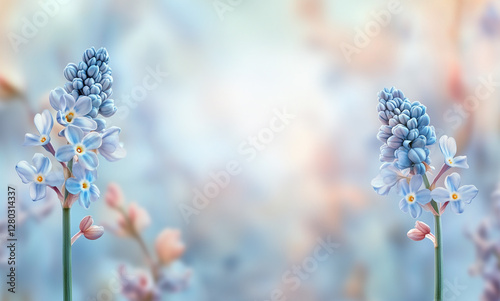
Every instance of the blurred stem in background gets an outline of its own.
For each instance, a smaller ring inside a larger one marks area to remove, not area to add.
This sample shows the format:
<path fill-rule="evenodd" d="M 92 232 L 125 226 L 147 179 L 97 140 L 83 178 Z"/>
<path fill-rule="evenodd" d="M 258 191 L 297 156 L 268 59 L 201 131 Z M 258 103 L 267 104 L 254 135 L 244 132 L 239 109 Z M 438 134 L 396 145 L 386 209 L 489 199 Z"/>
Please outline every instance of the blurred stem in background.
<path fill-rule="evenodd" d="M 442 276 L 443 272 L 442 265 L 443 267 L 442 256 L 443 253 L 442 248 L 441 223 L 440 209 L 437 203 L 432 199 L 431 204 L 437 214 L 433 217 L 435 217 L 435 236 L 436 240 L 435 255 L 435 296 L 434 301 L 443 301 L 443 278 Z M 424 182 L 427 189 L 431 188 L 429 181 L 426 174 L 424 174 L 423 177 Z"/>

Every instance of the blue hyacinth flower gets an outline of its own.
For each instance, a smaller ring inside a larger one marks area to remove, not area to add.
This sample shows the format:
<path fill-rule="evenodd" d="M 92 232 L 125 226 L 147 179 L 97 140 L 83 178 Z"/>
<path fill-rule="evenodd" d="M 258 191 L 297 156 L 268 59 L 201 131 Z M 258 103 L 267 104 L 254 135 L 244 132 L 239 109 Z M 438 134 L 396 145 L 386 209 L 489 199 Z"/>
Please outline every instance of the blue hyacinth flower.
<path fill-rule="evenodd" d="M 66 93 L 61 87 L 51 91 L 49 98 L 51 104 L 54 109 L 57 110 L 57 122 L 64 126 L 73 125 L 78 127 L 85 131 L 95 130 L 97 126 L 96 122 L 90 118 L 85 117 L 90 111 L 92 108 L 92 103 L 90 97 L 78 97 L 78 100 L 75 100 L 75 97 Z"/>
<path fill-rule="evenodd" d="M 67 140 L 71 144 L 60 147 L 56 152 L 55 157 L 61 162 L 67 162 L 77 155 L 79 161 L 86 169 L 93 170 L 97 168 L 98 164 L 98 159 L 96 153 L 92 151 L 100 147 L 102 142 L 102 139 L 99 133 L 93 132 L 84 135 L 84 132 L 79 128 L 71 125 L 66 128 L 64 134 Z"/>
<path fill-rule="evenodd" d="M 76 98 L 84 96 L 89 97 L 92 103 L 92 107 L 88 114 L 93 120 L 100 114 L 105 117 L 111 117 L 117 110 L 113 100 L 109 98 L 113 93 L 112 86 L 113 82 L 112 71 L 108 64 L 110 58 L 106 48 L 100 48 L 97 50 L 93 47 L 85 50 L 81 61 L 77 64 L 71 63 L 67 65 L 64 71 L 64 75 L 68 81 L 63 88 Z"/>
<path fill-rule="evenodd" d="M 86 170 L 81 164 L 78 163 L 73 166 L 72 174 L 73 172 L 73 177 L 66 179 L 66 188 L 71 194 L 75 195 L 79 194 L 79 201 L 80 205 L 87 209 L 89 208 L 91 202 L 97 201 L 100 196 L 100 192 L 97 186 L 93 183 L 96 177 L 95 175 L 95 171 Z"/>
<path fill-rule="evenodd" d="M 470 203 L 474 199 L 478 193 L 478 189 L 473 185 L 468 185 L 460 186 L 461 178 L 458 173 L 453 173 L 445 178 L 445 183 L 446 189 L 441 187 L 434 189 L 431 194 L 432 198 L 437 202 L 443 203 L 450 202 L 452 210 L 456 213 L 459 214 L 463 213 L 465 205 Z"/>
<path fill-rule="evenodd" d="M 440 138 L 439 143 L 440 149 L 444 156 L 445 164 L 451 167 L 465 168 L 465 169 L 469 168 L 467 161 L 467 156 L 460 156 L 454 157 L 457 151 L 457 147 L 456 142 L 454 138 L 444 135 Z"/>
<path fill-rule="evenodd" d="M 23 161 L 19 162 L 16 166 L 16 171 L 24 184 L 30 184 L 30 196 L 34 202 L 46 197 L 46 186 L 58 187 L 64 183 L 64 176 L 62 172 L 51 172 L 52 166 L 51 161 L 46 157 L 39 153 L 37 153 L 33 156 L 32 163 L 33 161 L 33 166 L 28 163 L 29 162 Z"/>
<path fill-rule="evenodd" d="M 107 129 L 102 132 L 102 143 L 98 150 L 99 154 L 101 154 L 107 161 L 113 162 L 123 158 L 126 156 L 126 152 L 124 148 L 120 145 L 119 138 L 119 134 L 122 130 L 119 128 L 114 126 Z"/>
<path fill-rule="evenodd" d="M 426 189 L 419 190 L 422 185 L 423 181 L 422 176 L 417 174 L 411 178 L 410 183 L 405 180 L 400 180 L 400 195 L 403 196 L 399 204 L 400 209 L 405 213 L 409 213 L 413 218 L 417 218 L 421 215 L 422 211 L 421 205 L 425 205 L 431 201 L 431 194 L 430 190 Z"/>
<path fill-rule="evenodd" d="M 53 120 L 52 116 L 48 110 L 44 110 L 41 114 L 36 114 L 34 118 L 34 123 L 40 135 L 36 135 L 28 133 L 25 136 L 24 145 L 31 146 L 42 146 L 48 144 L 50 141 L 50 133 L 53 127 Z"/>
<path fill-rule="evenodd" d="M 397 168 L 394 163 L 384 163 L 380 169 L 379 175 L 374 179 L 373 179 L 371 183 L 375 191 L 380 195 L 387 195 L 394 186 L 402 179 L 408 177 L 409 169 L 404 170 L 402 171 Z"/>

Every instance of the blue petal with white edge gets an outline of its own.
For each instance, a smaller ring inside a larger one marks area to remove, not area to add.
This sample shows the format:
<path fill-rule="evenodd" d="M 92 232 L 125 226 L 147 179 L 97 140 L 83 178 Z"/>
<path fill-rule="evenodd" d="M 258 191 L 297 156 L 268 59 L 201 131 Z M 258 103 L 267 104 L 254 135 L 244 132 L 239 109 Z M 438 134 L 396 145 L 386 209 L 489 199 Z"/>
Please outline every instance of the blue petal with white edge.
<path fill-rule="evenodd" d="M 55 154 L 56 159 L 61 162 L 67 162 L 71 160 L 76 153 L 73 145 L 65 145 L 63 146 L 62 146 L 58 149 L 57 150 Z"/>
<path fill-rule="evenodd" d="M 30 196 L 34 202 L 42 199 L 45 198 L 46 194 L 46 186 L 45 184 L 41 184 L 31 183 L 30 186 Z"/>
<path fill-rule="evenodd" d="M 15 168 L 19 176 L 24 184 L 30 183 L 33 182 L 35 175 L 36 171 L 35 168 L 25 161 L 22 161 L 17 164 Z"/>
<path fill-rule="evenodd" d="M 478 189 L 473 185 L 465 185 L 461 187 L 460 187 L 457 192 L 459 193 L 460 197 L 461 200 L 468 204 L 476 197 L 478 193 Z"/>

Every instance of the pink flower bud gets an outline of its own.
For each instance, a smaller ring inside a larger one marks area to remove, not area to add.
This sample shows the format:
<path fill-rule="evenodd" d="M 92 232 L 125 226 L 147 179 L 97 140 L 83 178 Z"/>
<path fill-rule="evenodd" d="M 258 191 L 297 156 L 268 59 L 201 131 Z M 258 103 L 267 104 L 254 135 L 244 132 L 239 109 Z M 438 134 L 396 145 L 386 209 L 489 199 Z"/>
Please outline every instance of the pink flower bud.
<path fill-rule="evenodd" d="M 146 210 L 135 203 L 131 203 L 129 207 L 128 214 L 130 216 L 128 216 L 133 226 L 135 231 L 139 232 L 143 230 L 150 225 L 151 220 L 149 215 L 147 211 Z"/>
<path fill-rule="evenodd" d="M 416 221 L 415 228 L 416 229 L 423 233 L 425 235 L 431 233 L 431 231 L 430 227 L 426 224 L 422 222 L 418 221 Z"/>
<path fill-rule="evenodd" d="M 118 207 L 124 202 L 124 198 L 123 193 L 119 185 L 115 183 L 110 183 L 107 188 L 107 190 L 105 196 L 105 200 L 109 207 L 116 208 Z"/>
<path fill-rule="evenodd" d="M 88 228 L 92 226 L 93 222 L 94 222 L 91 216 L 87 216 L 82 219 L 82 220 L 79 227 L 80 229 L 80 231 L 85 232 Z"/>
<path fill-rule="evenodd" d="M 425 234 L 420 231 L 421 230 L 415 229 L 411 229 L 407 234 L 407 236 L 411 239 L 415 241 L 420 241 L 424 239 L 425 238 Z"/>
<path fill-rule="evenodd" d="M 104 233 L 104 229 L 102 226 L 98 226 L 94 225 L 95 226 L 91 226 L 83 232 L 83 234 L 87 239 L 91 240 L 95 240 L 101 237 Z"/>
<path fill-rule="evenodd" d="M 177 259 L 181 257 L 185 250 L 185 246 L 180 239 L 180 231 L 175 229 L 164 229 L 157 237 L 155 245 L 157 254 L 159 259 L 162 264 L 169 264 Z"/>

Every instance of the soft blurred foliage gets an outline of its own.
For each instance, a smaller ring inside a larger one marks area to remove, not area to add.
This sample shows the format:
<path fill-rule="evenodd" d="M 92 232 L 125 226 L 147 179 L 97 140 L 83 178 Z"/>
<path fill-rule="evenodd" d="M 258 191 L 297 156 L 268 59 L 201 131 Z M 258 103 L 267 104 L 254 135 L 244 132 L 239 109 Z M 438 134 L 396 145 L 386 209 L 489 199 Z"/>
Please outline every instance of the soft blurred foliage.
<path fill-rule="evenodd" d="M 33 150 L 21 147 L 25 132 L 33 132 L 33 115 L 49 107 L 48 92 L 65 83 L 62 71 L 68 62 L 79 62 L 82 51 L 91 46 L 108 48 L 114 80 L 114 95 L 119 111 L 109 122 L 122 128 L 121 138 L 128 157 L 111 165 L 102 159 L 97 183 L 103 193 L 109 182 L 119 183 L 128 201 L 139 203 L 150 215 L 150 226 L 144 230 L 144 240 L 152 248 L 162 228 L 180 228 L 187 251 L 172 270 L 193 269 L 188 290 L 167 297 L 171 300 L 270 300 L 273 289 L 281 289 L 289 300 L 335 300 L 412 301 L 431 300 L 433 288 L 433 250 L 430 241 L 413 242 L 405 234 L 416 222 L 398 209 L 399 197 L 392 193 L 389 198 L 376 195 L 369 183 L 380 167 L 376 93 L 384 87 L 395 86 L 411 99 L 424 103 L 439 136 L 445 134 L 456 137 L 460 154 L 467 154 L 470 168 L 463 176 L 463 182 L 475 184 L 481 192 L 461 217 L 447 211 L 443 217 L 445 265 L 444 277 L 448 300 L 478 300 L 485 283 L 468 275 L 467 269 L 475 260 L 474 244 L 464 236 L 464 229 L 475 229 L 491 207 L 490 195 L 499 179 L 500 113 L 499 97 L 500 1 L 471 0 L 418 1 L 400 0 L 400 8 L 383 27 L 376 16 L 387 10 L 390 0 L 302 0 L 182 1 L 166 0 L 40 1 L 52 4 L 52 16 L 15 50 L 8 36 L 22 35 L 23 28 L 44 10 L 39 2 L 0 0 L 0 138 L 0 181 L 6 202 L 8 183 L 18 189 L 18 284 L 16 296 L 7 295 L 3 279 L 0 294 L 2 300 L 61 300 L 61 211 L 52 191 L 48 199 L 33 203 L 13 168 L 18 161 L 31 159 Z M 116 290 L 117 270 L 123 263 L 133 269 L 144 264 L 140 248 L 133 240 L 107 233 L 97 241 L 80 240 L 73 252 L 74 300 L 125 300 Z M 241 172 L 186 223 L 178 205 L 192 203 L 196 189 L 200 190 L 213 181 L 209 174 L 223 171 L 232 160 L 240 163 Z M 310 257 L 320 238 L 331 236 L 340 247 L 300 282 L 295 290 L 281 279 L 286 272 Z M 296 115 L 251 161 L 239 151 L 240 144 L 269 126 L 276 110 L 286 109 Z M 103 200 L 86 210 L 76 205 L 72 211 L 72 228 L 75 233 L 81 218 L 91 213 L 97 225 L 115 222 L 116 218 Z M 354 39 L 374 21 L 381 28 L 347 60 L 341 49 L 342 42 L 354 45 Z M 443 160 L 438 147 L 433 146 L 431 158 L 437 170 Z M 214 5 L 218 2 L 235 4 L 223 14 L 223 21 Z M 169 75 L 149 78 L 146 90 L 143 81 L 156 69 Z M 0 207 L 1 219 L 5 219 L 6 204 Z M 111 299 L 105 299 L 102 294 L 112 290 Z M 432 226 L 429 213 L 422 220 Z M 2 275 L 6 262 L 2 253 Z"/>

